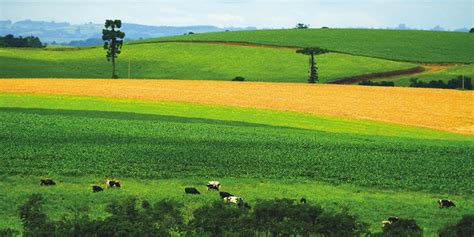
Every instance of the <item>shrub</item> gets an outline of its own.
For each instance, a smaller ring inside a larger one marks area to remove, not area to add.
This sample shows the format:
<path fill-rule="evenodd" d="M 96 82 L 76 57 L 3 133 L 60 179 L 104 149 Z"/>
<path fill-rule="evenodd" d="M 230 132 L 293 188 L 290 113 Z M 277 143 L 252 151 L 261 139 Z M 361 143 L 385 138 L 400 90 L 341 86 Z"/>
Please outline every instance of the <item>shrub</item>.
<path fill-rule="evenodd" d="M 399 220 L 392 223 L 393 224 L 388 224 L 383 227 L 383 232 L 375 234 L 374 236 L 381 237 L 419 237 L 423 236 L 422 233 L 422 229 L 417 225 L 415 220 L 411 219 L 399 219 Z"/>
<path fill-rule="evenodd" d="M 54 227 L 53 223 L 50 223 L 47 216 L 43 211 L 43 205 L 44 201 L 41 194 L 32 194 L 28 199 L 26 203 L 20 207 L 20 218 L 22 222 L 24 229 L 24 236 L 48 236 L 54 232 Z"/>
<path fill-rule="evenodd" d="M 449 225 L 440 230 L 439 235 L 441 237 L 470 237 L 474 236 L 474 214 L 470 214 L 472 215 L 465 215 L 457 224 Z"/>
<path fill-rule="evenodd" d="M 3 237 L 11 237 L 18 236 L 20 234 L 19 231 L 8 228 L 6 229 L 1 229 L 0 232 L 0 236 Z"/>
<path fill-rule="evenodd" d="M 251 218 L 248 210 L 237 208 L 235 206 L 221 202 L 216 202 L 210 205 L 201 207 L 193 212 L 194 219 L 191 220 L 188 226 L 188 233 L 192 236 L 253 236 L 255 232 L 247 223 L 251 223 Z"/>
<path fill-rule="evenodd" d="M 238 76 L 236 77 L 231 81 L 245 81 L 245 78 L 240 76 Z"/>
<path fill-rule="evenodd" d="M 410 79 L 411 85 L 410 83 L 410 87 L 434 88 L 455 89 L 461 89 L 464 87 L 464 89 L 471 90 L 473 89 L 472 84 L 471 78 L 467 77 L 457 76 L 459 77 L 449 80 L 447 84 L 444 81 L 440 80 L 433 80 L 427 83 L 422 81 L 418 81 L 418 80 L 419 79 L 415 78 Z M 463 79 L 464 81 L 464 86 L 463 84 Z"/>
<path fill-rule="evenodd" d="M 359 85 L 372 86 L 382 86 L 391 87 L 395 86 L 394 82 L 388 81 L 375 82 L 368 80 L 367 81 L 363 81 L 359 82 Z"/>

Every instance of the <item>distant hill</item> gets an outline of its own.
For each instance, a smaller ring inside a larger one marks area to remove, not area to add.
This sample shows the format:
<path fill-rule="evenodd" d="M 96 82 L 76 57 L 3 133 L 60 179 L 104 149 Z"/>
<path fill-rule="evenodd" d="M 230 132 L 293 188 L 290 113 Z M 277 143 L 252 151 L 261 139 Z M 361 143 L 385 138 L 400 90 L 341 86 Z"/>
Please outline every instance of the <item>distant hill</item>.
<path fill-rule="evenodd" d="M 75 25 L 65 22 L 53 22 L 27 20 L 15 22 L 8 21 L 0 21 L 0 35 L 12 34 L 16 36 L 35 36 L 40 38 L 42 42 L 49 43 L 67 44 L 74 41 L 70 46 L 85 46 L 94 45 L 101 37 L 101 33 L 103 28 L 103 24 L 98 24 L 90 23 L 79 25 Z M 191 32 L 197 33 L 230 31 L 239 30 L 254 30 L 254 27 L 244 28 L 220 28 L 213 26 L 184 26 L 180 27 L 168 26 L 152 26 L 124 23 L 122 29 L 126 34 L 126 40 L 135 40 L 156 37 L 180 35 Z"/>

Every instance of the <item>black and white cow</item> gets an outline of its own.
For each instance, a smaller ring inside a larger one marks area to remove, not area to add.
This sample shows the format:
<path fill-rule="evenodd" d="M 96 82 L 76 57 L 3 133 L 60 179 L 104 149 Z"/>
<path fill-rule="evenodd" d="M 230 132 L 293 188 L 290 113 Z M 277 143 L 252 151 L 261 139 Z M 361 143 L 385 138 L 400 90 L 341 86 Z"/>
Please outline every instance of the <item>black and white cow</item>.
<path fill-rule="evenodd" d="M 442 200 L 438 200 L 439 209 L 440 208 L 445 208 L 456 207 L 456 205 L 450 200 L 446 200 L 440 199 Z"/>
<path fill-rule="evenodd" d="M 188 187 L 186 189 L 185 187 L 185 192 L 186 194 L 190 194 L 199 195 L 200 193 L 196 188 Z"/>
<path fill-rule="evenodd" d="M 92 189 L 95 194 L 95 192 L 99 192 L 103 191 L 103 188 L 99 186 L 95 185 L 91 187 L 93 188 Z"/>
<path fill-rule="evenodd" d="M 106 187 L 109 188 L 121 188 L 121 183 L 118 181 L 111 180 L 107 180 L 106 183 Z"/>
<path fill-rule="evenodd" d="M 243 200 L 241 197 L 233 196 L 227 196 L 229 197 L 225 197 L 224 200 L 223 198 L 224 202 L 230 203 L 237 204 L 244 201 Z"/>
<path fill-rule="evenodd" d="M 205 186 L 207 186 L 207 190 L 215 190 L 219 191 L 219 190 L 221 186 L 220 182 L 216 181 L 209 181 L 207 185 Z"/>
<path fill-rule="evenodd" d="M 382 221 L 383 226 L 390 225 L 398 221 L 399 219 L 399 217 L 389 217 L 386 221 Z"/>
<path fill-rule="evenodd" d="M 233 196 L 235 195 L 230 194 L 232 193 L 226 192 L 219 192 L 220 197 L 223 199 L 227 197 Z"/>
<path fill-rule="evenodd" d="M 56 185 L 56 183 L 51 179 L 41 179 L 40 181 L 40 185 L 43 186 L 43 185 L 48 186 Z"/>

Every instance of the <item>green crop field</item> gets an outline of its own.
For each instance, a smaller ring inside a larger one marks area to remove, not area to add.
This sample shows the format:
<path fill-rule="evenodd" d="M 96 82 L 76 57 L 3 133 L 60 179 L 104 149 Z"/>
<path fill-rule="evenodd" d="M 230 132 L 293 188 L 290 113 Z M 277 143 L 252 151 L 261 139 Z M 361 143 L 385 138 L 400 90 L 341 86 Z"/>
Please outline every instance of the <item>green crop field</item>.
<path fill-rule="evenodd" d="M 405 216 L 417 219 L 428 234 L 432 234 L 447 223 L 453 223 L 465 214 L 474 212 L 472 164 L 474 141 L 472 137 L 413 127 L 374 122 L 308 115 L 288 112 L 166 102 L 146 102 L 102 98 L 12 94 L 0 94 L 0 155 L 1 167 L 0 192 L 9 194 L 2 197 L 0 217 L 7 220 L 0 225 L 20 227 L 15 207 L 25 200 L 28 193 L 43 192 L 49 201 L 47 208 L 57 219 L 66 212 L 68 206 L 83 202 L 92 205 L 94 217 L 103 216 L 102 207 L 110 200 L 128 195 L 134 195 L 147 199 L 175 198 L 186 203 L 188 210 L 203 203 L 217 199 L 216 194 L 208 193 L 195 199 L 182 194 L 182 188 L 188 185 L 202 187 L 209 179 L 217 179 L 223 182 L 225 189 L 238 193 L 250 201 L 280 197 L 297 198 L 303 195 L 328 207 L 338 209 L 346 207 L 371 224 L 374 231 L 380 230 L 380 221 L 391 215 Z M 89 187 L 95 183 L 101 183 L 107 178 L 118 178 L 124 181 L 124 189 L 93 195 Z M 442 198 L 457 200 L 457 209 L 444 210 L 436 208 L 436 200 Z M 60 181 L 58 187 L 40 188 L 38 178 L 47 176 Z"/>
<path fill-rule="evenodd" d="M 378 30 L 350 29 L 309 29 L 305 30 L 268 30 L 210 33 L 151 39 L 135 42 L 180 41 L 209 41 L 242 42 L 270 45 L 308 47 L 319 47 L 345 53 L 403 61 L 440 63 L 445 62 L 474 63 L 474 35 L 466 33 L 424 31 Z"/>
<path fill-rule="evenodd" d="M 218 45 L 187 43 L 159 43 L 155 44 L 124 45 L 123 53 L 118 57 L 118 75 L 123 78 L 128 77 L 128 67 L 129 61 L 131 66 L 130 78 L 173 79 L 231 80 L 237 76 L 243 76 L 248 81 L 287 82 L 307 82 L 308 72 L 308 56 L 296 54 L 295 50 Z M 0 48 L 0 77 L 5 78 L 111 78 L 111 63 L 106 61 L 105 52 L 101 47 L 80 49 L 69 48 L 61 49 L 10 49 Z M 417 65 L 371 58 L 332 53 L 317 57 L 321 82 L 326 82 L 351 76 L 412 68 Z"/>

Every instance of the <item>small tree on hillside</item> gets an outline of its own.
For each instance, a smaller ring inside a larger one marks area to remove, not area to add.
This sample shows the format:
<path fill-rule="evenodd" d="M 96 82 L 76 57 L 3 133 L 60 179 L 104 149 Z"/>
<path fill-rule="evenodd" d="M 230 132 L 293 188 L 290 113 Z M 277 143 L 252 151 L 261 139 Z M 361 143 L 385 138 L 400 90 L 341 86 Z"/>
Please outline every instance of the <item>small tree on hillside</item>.
<path fill-rule="evenodd" d="M 298 29 L 308 29 L 309 28 L 309 24 L 299 23 L 298 23 L 295 28 Z"/>
<path fill-rule="evenodd" d="M 471 28 L 469 32 L 470 33 L 474 33 L 474 28 Z"/>
<path fill-rule="evenodd" d="M 318 69 L 316 65 L 315 58 L 314 56 L 316 55 L 328 53 L 329 51 L 327 50 L 316 47 L 317 48 L 306 48 L 298 50 L 295 52 L 302 54 L 308 55 L 310 56 L 309 63 L 309 78 L 308 82 L 311 83 L 316 83 L 318 80 L 318 75 L 317 71 Z"/>
<path fill-rule="evenodd" d="M 105 25 L 105 29 L 103 29 L 103 34 L 102 38 L 105 42 L 104 43 L 104 47 L 107 51 L 107 61 L 112 61 L 112 78 L 119 78 L 116 74 L 115 65 L 115 60 L 120 52 L 121 54 L 121 50 L 123 43 L 123 39 L 126 34 L 116 29 L 121 28 L 121 20 L 106 20 Z"/>

